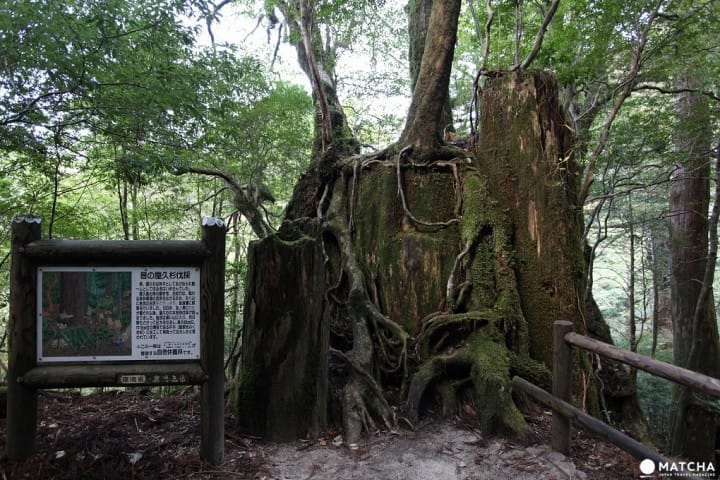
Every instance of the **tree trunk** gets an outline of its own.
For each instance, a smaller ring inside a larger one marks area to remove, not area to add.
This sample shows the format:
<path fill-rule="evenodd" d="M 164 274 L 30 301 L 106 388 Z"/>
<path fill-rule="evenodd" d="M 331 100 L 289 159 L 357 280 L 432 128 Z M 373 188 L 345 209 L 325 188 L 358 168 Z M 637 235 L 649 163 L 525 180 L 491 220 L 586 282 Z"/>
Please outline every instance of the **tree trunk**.
<path fill-rule="evenodd" d="M 705 283 L 706 269 L 715 267 L 708 262 L 708 223 L 710 163 L 710 132 L 706 104 L 699 94 L 689 91 L 678 98 L 677 107 L 678 119 L 677 148 L 681 158 L 671 186 L 670 215 L 671 302 L 674 339 L 674 364 L 715 377 L 720 374 L 717 324 L 711 285 Z M 677 386 L 673 391 L 669 446 L 670 452 L 697 461 L 713 461 L 715 456 L 716 422 L 711 413 L 704 409 L 698 395 L 687 388 Z M 694 88 L 692 79 L 682 78 L 680 87 L 687 89 Z M 704 288 L 709 293 L 701 297 Z"/>
<path fill-rule="evenodd" d="M 334 182 L 337 171 L 337 162 L 343 157 L 359 153 L 359 145 L 348 124 L 337 90 L 337 80 L 335 72 L 336 52 L 331 39 L 323 42 L 320 25 L 313 10 L 314 3 L 307 0 L 292 0 L 275 3 L 284 18 L 289 32 L 288 39 L 295 46 L 299 65 L 309 80 L 312 88 L 315 111 L 314 124 L 315 130 L 311 166 L 296 185 L 285 213 L 287 220 L 313 216 L 316 212 L 321 201 L 326 198 L 325 189 Z"/>
<path fill-rule="evenodd" d="M 313 3 L 305 0 L 286 2 L 278 2 L 277 6 L 281 10 L 289 30 L 288 37 L 296 49 L 299 65 L 311 83 L 316 112 L 315 119 L 315 140 L 313 157 L 318 158 L 322 152 L 329 148 L 334 148 L 340 156 L 350 155 L 358 152 L 358 145 L 348 125 L 346 116 L 338 95 L 334 68 L 336 61 L 336 53 L 330 41 L 324 43 L 320 34 L 321 28 L 314 18 Z M 328 132 L 331 138 L 326 138 Z"/>
<path fill-rule="evenodd" d="M 433 4 L 421 62 L 405 126 L 399 141 L 400 148 L 413 147 L 413 158 L 421 162 L 440 157 L 439 150 L 443 143 L 442 132 L 445 126 L 443 112 L 448 102 L 448 97 L 451 67 L 457 35 L 457 27 L 461 4 L 461 0 L 435 0 Z"/>
<path fill-rule="evenodd" d="M 629 345 L 631 352 L 637 352 L 637 347 L 640 340 L 637 333 L 636 296 L 636 237 L 634 229 L 632 210 L 631 195 L 628 199 L 629 213 L 628 211 L 629 229 L 629 263 L 627 289 L 627 301 L 629 309 L 628 322 Z M 630 375 L 634 385 L 637 380 L 637 369 L 633 367 L 629 367 Z"/>
<path fill-rule="evenodd" d="M 662 251 L 664 246 L 657 232 L 653 230 L 650 234 L 649 245 L 649 253 L 651 265 L 653 305 L 652 314 L 652 332 L 651 357 L 655 357 L 658 347 L 658 337 L 661 326 L 661 292 L 663 283 L 663 279 L 667 271 L 666 265 L 661 260 Z"/>
<path fill-rule="evenodd" d="M 408 15 L 409 56 L 410 78 L 411 93 L 415 90 L 417 82 L 428 33 L 431 22 L 431 14 L 434 0 L 409 0 L 407 7 Z M 450 131 L 454 131 L 451 104 L 448 92 L 442 111 L 442 115 L 439 125 L 441 129 L 438 133 L 443 134 Z"/>

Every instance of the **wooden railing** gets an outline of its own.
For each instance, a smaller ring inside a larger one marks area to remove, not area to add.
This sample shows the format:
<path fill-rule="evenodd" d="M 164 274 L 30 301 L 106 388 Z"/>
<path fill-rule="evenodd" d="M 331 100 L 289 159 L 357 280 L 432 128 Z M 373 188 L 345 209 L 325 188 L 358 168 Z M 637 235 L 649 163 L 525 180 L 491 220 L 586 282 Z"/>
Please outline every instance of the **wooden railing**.
<path fill-rule="evenodd" d="M 513 387 L 529 395 L 542 404 L 552 409 L 553 413 L 551 428 L 551 448 L 567 455 L 570 447 L 571 422 L 576 422 L 591 431 L 602 436 L 611 442 L 639 459 L 649 458 L 657 463 L 669 461 L 656 451 L 639 442 L 570 404 L 572 377 L 572 345 L 621 362 L 650 373 L 698 390 L 709 395 L 720 398 L 720 380 L 670 364 L 649 358 L 572 332 L 573 322 L 565 321 L 556 321 L 554 325 L 553 348 L 553 371 L 552 394 L 517 376 L 512 379 Z"/>

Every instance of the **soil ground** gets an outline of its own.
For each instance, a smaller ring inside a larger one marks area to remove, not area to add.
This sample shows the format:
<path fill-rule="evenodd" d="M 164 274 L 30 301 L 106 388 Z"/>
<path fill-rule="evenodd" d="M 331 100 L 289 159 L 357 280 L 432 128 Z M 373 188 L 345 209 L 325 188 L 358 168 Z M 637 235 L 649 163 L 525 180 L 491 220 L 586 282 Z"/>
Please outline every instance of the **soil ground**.
<path fill-rule="evenodd" d="M 530 442 L 520 445 L 499 437 L 488 437 L 466 424 L 439 419 L 427 419 L 413 431 L 408 429 L 367 435 L 359 445 L 346 445 L 337 431 L 327 431 L 325 437 L 311 441 L 281 444 L 264 442 L 243 433 L 229 414 L 226 418 L 225 459 L 219 466 L 204 464 L 199 458 L 200 427 L 198 395 L 190 390 L 169 395 L 161 395 L 144 390 L 120 390 L 83 395 L 69 392 L 41 391 L 39 398 L 37 453 L 23 462 L 9 462 L 5 457 L 6 423 L 0 419 L 0 479 L 268 479 L 381 479 L 435 480 L 450 479 L 612 479 L 639 478 L 638 461 L 610 444 L 583 432 L 574 432 L 571 456 L 567 458 L 548 449 L 549 412 L 540 411 L 530 422 L 534 432 Z"/>

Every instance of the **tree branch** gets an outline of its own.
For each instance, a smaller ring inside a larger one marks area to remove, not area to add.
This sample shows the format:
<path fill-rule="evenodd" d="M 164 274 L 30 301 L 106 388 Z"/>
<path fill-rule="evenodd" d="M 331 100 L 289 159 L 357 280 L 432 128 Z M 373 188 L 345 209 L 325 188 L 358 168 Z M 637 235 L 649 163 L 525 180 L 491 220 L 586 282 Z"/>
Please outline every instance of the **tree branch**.
<path fill-rule="evenodd" d="M 300 12 L 300 19 L 299 24 L 301 32 L 303 43 L 311 73 L 315 92 L 317 96 L 322 118 L 322 151 L 326 150 L 332 141 L 332 127 L 329 108 L 318 69 L 313 47 L 312 39 L 308 30 L 312 24 L 312 9 L 307 0 L 299 0 Z"/>
<path fill-rule="evenodd" d="M 32 100 L 21 110 L 14 115 L 6 119 L 0 120 L 0 125 L 9 125 L 13 123 L 22 121 L 22 118 L 35 109 L 35 105 L 44 99 L 56 96 L 60 96 L 74 93 L 79 88 L 80 84 L 76 82 L 76 84 L 67 89 L 49 92 L 38 96 Z"/>
<path fill-rule="evenodd" d="M 710 91 L 698 89 L 686 88 L 668 89 L 656 85 L 644 84 L 642 85 L 638 85 L 634 87 L 634 91 L 650 90 L 665 94 L 675 95 L 683 93 L 697 93 L 706 96 L 715 101 L 720 102 L 720 96 L 717 95 Z"/>
<path fill-rule="evenodd" d="M 264 238 L 272 232 L 272 229 L 263 217 L 261 210 L 260 202 L 256 202 L 251 198 L 250 191 L 247 185 L 240 183 L 232 174 L 218 169 L 188 166 L 175 166 L 172 173 L 176 175 L 180 175 L 188 173 L 192 173 L 220 178 L 232 189 L 235 195 L 235 206 L 238 210 L 248 221 L 255 234 L 260 238 Z"/>
<path fill-rule="evenodd" d="M 542 24 L 536 36 L 532 50 L 520 65 L 515 65 L 511 70 L 526 69 L 530 65 L 540 51 L 545 33 L 556 12 L 560 3 L 560 0 L 554 0 L 549 10 L 545 16 Z"/>

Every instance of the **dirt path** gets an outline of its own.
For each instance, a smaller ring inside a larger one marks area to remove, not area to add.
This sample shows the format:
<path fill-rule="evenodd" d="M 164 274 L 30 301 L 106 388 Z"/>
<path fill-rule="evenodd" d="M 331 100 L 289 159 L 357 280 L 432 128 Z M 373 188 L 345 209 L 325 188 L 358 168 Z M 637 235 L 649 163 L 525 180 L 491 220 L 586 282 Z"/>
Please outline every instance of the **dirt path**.
<path fill-rule="evenodd" d="M 501 438 L 485 438 L 477 431 L 442 420 L 429 421 L 416 431 L 404 429 L 396 433 L 380 433 L 365 437 L 359 445 L 345 445 L 340 437 L 330 434 L 327 439 L 283 444 L 268 443 L 251 438 L 235 427 L 232 415 L 226 417 L 225 461 L 219 466 L 205 465 L 198 457 L 200 424 L 198 395 L 189 392 L 179 395 L 161 396 L 137 390 L 107 392 L 85 396 L 63 392 L 42 392 L 39 399 L 37 453 L 23 462 L 8 462 L 5 457 L 6 423 L 0 418 L 0 479 L 17 479 L 150 480 L 180 479 L 317 480 L 390 480 L 571 479 L 588 480 L 637 478 L 637 462 L 611 445 L 579 432 L 574 436 L 572 456 L 568 458 L 548 449 L 549 416 L 544 411 L 530 421 L 534 432 L 532 445 L 518 445 Z"/>
<path fill-rule="evenodd" d="M 358 446 L 316 444 L 307 448 L 290 445 L 269 445 L 260 452 L 264 457 L 264 478 L 281 480 L 332 479 L 356 480 L 373 479 L 422 480 L 453 479 L 471 480 L 524 479 L 550 478 L 561 479 L 586 479 L 587 475 L 579 470 L 562 455 L 543 447 L 524 447 L 514 446 L 503 440 L 495 440 L 488 442 L 476 433 L 458 428 L 448 422 L 440 421 L 427 426 L 418 432 L 404 431 L 397 434 L 379 434 L 368 439 Z"/>

